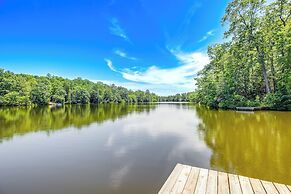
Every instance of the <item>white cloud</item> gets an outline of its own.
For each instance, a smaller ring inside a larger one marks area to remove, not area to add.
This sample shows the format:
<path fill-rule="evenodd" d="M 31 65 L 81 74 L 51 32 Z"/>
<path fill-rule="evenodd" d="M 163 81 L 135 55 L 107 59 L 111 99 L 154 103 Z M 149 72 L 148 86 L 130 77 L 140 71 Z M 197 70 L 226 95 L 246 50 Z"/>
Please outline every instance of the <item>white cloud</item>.
<path fill-rule="evenodd" d="M 130 42 L 130 41 L 123 28 L 121 28 L 119 22 L 116 18 L 112 18 L 111 21 L 111 26 L 109 28 L 111 32 L 111 34 L 118 36 L 129 42 Z"/>
<path fill-rule="evenodd" d="M 124 52 L 120 50 L 118 50 L 118 49 L 114 51 L 115 54 L 121 57 L 132 60 L 137 60 L 137 58 L 129 56 Z"/>
<path fill-rule="evenodd" d="M 93 82 L 99 82 L 99 81 L 109 85 L 115 84 L 117 86 L 121 86 L 135 91 L 140 90 L 144 91 L 148 89 L 149 90 L 159 95 L 165 96 L 174 94 L 187 92 L 189 91 L 193 91 L 193 89 L 195 86 L 194 81 L 190 88 L 188 88 L 178 87 L 174 85 L 164 84 L 157 84 L 141 83 L 129 81 L 122 81 L 102 80 L 90 80 Z"/>
<path fill-rule="evenodd" d="M 190 84 L 192 88 L 193 79 L 194 75 L 206 65 L 209 61 L 208 57 L 205 54 L 198 52 L 189 53 L 177 52 L 172 51 L 179 61 L 181 65 L 177 67 L 173 68 L 160 68 L 156 66 L 150 66 L 147 70 L 142 72 L 140 71 L 133 71 L 129 69 L 120 72 L 124 78 L 131 81 L 147 83 L 154 84 L 163 84 L 178 85 L 185 86 Z"/>
<path fill-rule="evenodd" d="M 113 71 L 118 72 L 114 67 L 111 60 L 107 59 L 104 59 L 107 64 L 108 67 Z"/>
<path fill-rule="evenodd" d="M 213 33 L 217 30 L 214 29 L 209 31 L 197 42 L 201 42 L 204 41 L 210 37 L 216 35 Z"/>
<path fill-rule="evenodd" d="M 172 68 L 160 68 L 156 66 L 150 66 L 147 70 L 143 71 L 139 71 L 135 69 L 127 69 L 117 70 L 113 65 L 111 60 L 105 59 L 109 68 L 113 71 L 120 73 L 124 79 L 129 80 L 131 84 L 126 83 L 124 86 L 131 89 L 135 89 L 136 86 L 139 89 L 149 89 L 154 92 L 161 95 L 166 95 L 184 92 L 194 91 L 195 85 L 194 78 L 198 71 L 202 69 L 205 65 L 209 63 L 209 58 L 205 53 L 199 52 L 195 52 L 187 53 L 179 51 L 175 51 L 171 50 L 172 54 L 176 57 L 179 62 L 180 66 Z"/>

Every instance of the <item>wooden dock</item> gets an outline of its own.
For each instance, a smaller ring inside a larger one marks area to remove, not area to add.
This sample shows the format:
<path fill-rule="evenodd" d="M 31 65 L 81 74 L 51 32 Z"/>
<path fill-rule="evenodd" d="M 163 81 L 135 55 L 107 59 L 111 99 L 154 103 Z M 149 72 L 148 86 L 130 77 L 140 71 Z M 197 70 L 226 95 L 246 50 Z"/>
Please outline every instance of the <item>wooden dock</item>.
<path fill-rule="evenodd" d="M 270 108 L 266 107 L 236 107 L 235 110 L 240 111 L 256 111 L 263 110 L 267 110 Z"/>
<path fill-rule="evenodd" d="M 291 194 L 291 186 L 278 183 L 274 183 L 253 178 L 221 172 L 201 168 L 193 167 L 187 165 L 177 164 L 176 166 L 159 192 L 159 194 L 212 194 Z"/>

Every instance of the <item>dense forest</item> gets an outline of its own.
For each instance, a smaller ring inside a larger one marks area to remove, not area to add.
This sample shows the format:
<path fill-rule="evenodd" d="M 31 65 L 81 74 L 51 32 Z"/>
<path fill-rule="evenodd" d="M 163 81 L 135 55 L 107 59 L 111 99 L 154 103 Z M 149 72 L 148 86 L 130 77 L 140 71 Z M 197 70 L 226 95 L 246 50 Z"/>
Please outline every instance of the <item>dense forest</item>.
<path fill-rule="evenodd" d="M 217 108 L 232 108 L 236 106 L 263 106 L 278 109 L 286 109 L 291 110 L 291 5 L 290 0 L 277 0 L 267 3 L 263 0 L 234 0 L 228 4 L 222 22 L 227 28 L 225 34 L 225 42 L 220 44 L 213 45 L 208 48 L 208 52 L 211 62 L 201 71 L 196 79 L 197 85 L 194 101 L 198 103 Z"/>
<path fill-rule="evenodd" d="M 158 98 L 160 102 L 194 102 L 195 100 L 195 92 L 190 92 L 186 93 L 181 93 L 180 95 L 180 93 L 173 95 L 165 96 L 161 96 Z"/>
<path fill-rule="evenodd" d="M 138 103 L 157 102 L 159 97 L 155 94 L 148 91 L 134 91 L 126 89 L 126 88 L 113 85 L 107 85 L 101 82 L 94 83 L 90 81 L 79 78 L 72 80 L 66 79 L 48 74 L 47 76 L 37 76 L 22 74 L 15 74 L 11 72 L 0 69 L 0 105 L 14 106 L 31 105 L 46 105 L 50 103 L 84 104 L 93 103 L 91 104 L 106 103 Z"/>

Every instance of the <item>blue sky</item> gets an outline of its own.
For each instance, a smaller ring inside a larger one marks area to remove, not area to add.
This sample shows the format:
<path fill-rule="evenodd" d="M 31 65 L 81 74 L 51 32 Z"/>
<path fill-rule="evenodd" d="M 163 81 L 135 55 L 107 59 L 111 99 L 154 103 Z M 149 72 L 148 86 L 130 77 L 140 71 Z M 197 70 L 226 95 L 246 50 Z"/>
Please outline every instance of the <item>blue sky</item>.
<path fill-rule="evenodd" d="M 132 89 L 149 89 L 157 94 L 164 95 L 193 91 L 195 87 L 193 78 L 196 74 L 209 60 L 206 53 L 208 45 L 222 41 L 223 31 L 220 21 L 228 1 L 216 0 L 79 0 L 0 0 L 0 67 L 17 73 L 26 73 L 40 75 L 52 74 L 69 78 L 80 77 L 94 81 L 100 80 L 106 83 L 114 83 Z"/>

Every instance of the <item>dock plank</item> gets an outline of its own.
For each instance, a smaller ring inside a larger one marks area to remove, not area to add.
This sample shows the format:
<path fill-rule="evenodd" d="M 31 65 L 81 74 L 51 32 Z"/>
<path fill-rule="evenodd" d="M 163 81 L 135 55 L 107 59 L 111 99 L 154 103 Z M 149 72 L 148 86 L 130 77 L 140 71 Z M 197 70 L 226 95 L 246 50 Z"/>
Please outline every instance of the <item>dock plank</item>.
<path fill-rule="evenodd" d="M 242 191 L 243 194 L 252 194 L 254 193 L 252 189 L 251 182 L 250 184 L 249 178 L 248 178 L 244 176 L 240 176 L 239 174 L 239 179 Z"/>
<path fill-rule="evenodd" d="M 276 188 L 280 194 L 290 194 L 291 193 L 286 185 L 285 185 L 278 183 L 274 183 L 274 184 Z"/>
<path fill-rule="evenodd" d="M 183 194 L 193 194 L 196 188 L 197 183 L 200 170 L 199 168 L 193 167 L 192 167 L 187 181 L 183 191 Z"/>
<path fill-rule="evenodd" d="M 267 193 L 268 194 L 279 194 L 273 183 L 267 181 L 263 181 L 262 179 L 261 183 L 262 181 L 262 184 L 264 187 Z"/>
<path fill-rule="evenodd" d="M 218 172 L 218 194 L 229 194 L 229 188 L 228 177 L 227 173 L 222 172 Z"/>
<path fill-rule="evenodd" d="M 207 181 L 208 175 L 208 170 L 206 169 L 200 169 L 200 173 L 199 174 L 196 188 L 194 193 L 197 194 L 205 194 L 206 192 Z"/>
<path fill-rule="evenodd" d="M 238 176 L 233 174 L 228 174 L 229 179 L 230 191 L 231 194 L 242 194 L 241 188 Z"/>
<path fill-rule="evenodd" d="M 255 194 L 266 194 L 266 191 L 264 189 L 263 185 L 262 185 L 260 180 L 259 179 L 249 178 L 251 185 Z"/>
<path fill-rule="evenodd" d="M 218 172 L 213 170 L 209 170 L 208 178 L 207 183 L 207 185 L 206 194 L 217 194 L 218 176 Z"/>
<path fill-rule="evenodd" d="M 183 190 L 186 183 L 191 170 L 191 167 L 189 166 L 183 166 L 183 168 L 179 176 L 178 177 L 178 178 L 171 191 L 171 193 L 182 193 Z"/>
<path fill-rule="evenodd" d="M 171 174 L 168 178 L 163 186 L 160 191 L 159 194 L 165 194 L 170 193 L 171 190 L 175 183 L 183 168 L 183 165 L 178 163 L 175 167 Z"/>

